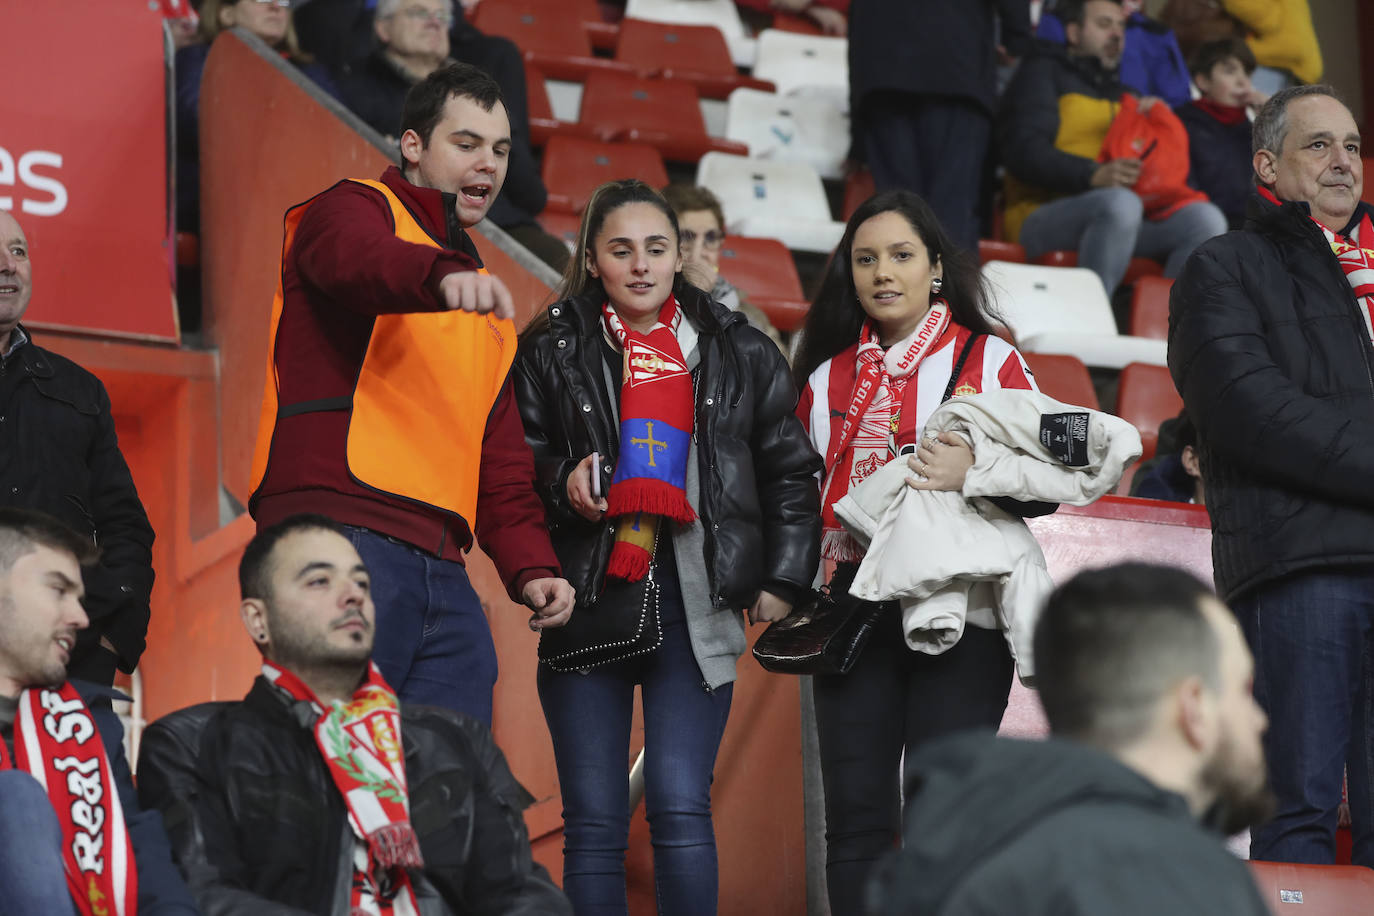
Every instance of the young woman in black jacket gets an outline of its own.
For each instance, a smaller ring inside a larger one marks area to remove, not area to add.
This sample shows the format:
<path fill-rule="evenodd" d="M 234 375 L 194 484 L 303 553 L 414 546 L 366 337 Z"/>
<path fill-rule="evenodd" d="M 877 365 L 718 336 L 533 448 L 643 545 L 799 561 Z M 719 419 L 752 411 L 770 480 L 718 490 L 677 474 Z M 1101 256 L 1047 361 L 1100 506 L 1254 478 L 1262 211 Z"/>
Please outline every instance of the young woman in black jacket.
<path fill-rule="evenodd" d="M 653 651 L 580 671 L 540 664 L 537 684 L 555 752 L 565 810 L 564 888 L 579 915 L 627 913 L 624 860 L 629 826 L 627 761 L 634 687 L 641 687 L 645 725 L 645 793 L 660 914 L 712 914 L 717 909 L 717 863 L 710 811 L 712 771 L 730 706 L 736 661 L 746 648 L 741 610 L 754 622 L 780 620 L 812 581 L 819 557 L 819 503 L 814 477 L 821 464 L 794 412 L 798 395 L 779 349 L 745 321 L 682 280 L 677 220 L 660 193 L 632 179 L 601 186 L 585 210 L 578 242 L 556 301 L 522 335 L 514 381 L 556 552 L 579 597 L 576 615 L 601 613 L 648 574 L 657 585 L 662 641 Z"/>

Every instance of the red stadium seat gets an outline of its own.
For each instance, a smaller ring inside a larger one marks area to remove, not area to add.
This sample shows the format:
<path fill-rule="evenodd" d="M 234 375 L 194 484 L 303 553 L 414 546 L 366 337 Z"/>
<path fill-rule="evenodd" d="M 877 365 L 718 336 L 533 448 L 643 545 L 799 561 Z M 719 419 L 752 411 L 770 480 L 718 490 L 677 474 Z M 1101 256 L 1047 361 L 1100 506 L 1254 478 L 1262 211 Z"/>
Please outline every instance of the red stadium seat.
<path fill-rule="evenodd" d="M 824 31 L 812 20 L 803 16 L 778 12 L 773 15 L 772 28 L 783 31 L 812 35 L 822 35 Z"/>
<path fill-rule="evenodd" d="M 581 215 L 575 214 L 556 212 L 546 207 L 537 217 L 537 222 L 546 232 L 562 241 L 570 247 L 575 247 L 577 235 L 580 229 Z"/>
<path fill-rule="evenodd" d="M 1022 353 L 1034 376 L 1037 385 L 1042 392 L 1066 404 L 1099 410 L 1099 403 L 1088 369 L 1082 361 L 1072 355 L 1037 353 Z"/>
<path fill-rule="evenodd" d="M 686 81 L 694 85 L 703 98 L 726 99 L 735 88 L 747 87 L 773 92 L 773 83 L 740 75 L 733 61 L 723 33 L 713 26 L 661 23 L 625 18 L 621 24 L 616 60 L 633 67 L 643 74 Z"/>
<path fill-rule="evenodd" d="M 582 93 L 579 122 L 583 129 L 606 141 L 633 141 L 654 146 L 668 160 L 694 163 L 710 151 L 748 156 L 748 145 L 741 143 L 712 137 L 707 133 L 696 90 L 690 83 L 669 79 L 646 79 L 615 73 L 594 73 L 587 79 Z"/>
<path fill-rule="evenodd" d="M 1249 867 L 1265 902 L 1274 913 L 1288 913 L 1290 909 L 1301 916 L 1350 916 L 1354 914 L 1374 912 L 1374 871 L 1360 866 L 1338 865 L 1312 865 L 1259 861 L 1249 861 Z"/>
<path fill-rule="evenodd" d="M 543 153 L 542 178 L 548 190 L 547 210 L 567 214 L 580 214 L 594 190 L 605 182 L 627 178 L 639 178 L 655 188 L 661 188 L 669 182 L 661 155 L 653 148 L 639 143 L 608 143 L 560 135 L 551 138 Z"/>
<path fill-rule="evenodd" d="M 543 147 L 555 133 L 596 139 L 582 125 L 557 119 L 553 112 L 543 73 L 527 63 L 525 67 L 527 87 L 527 99 L 530 136 L 530 142 L 535 147 Z"/>
<path fill-rule="evenodd" d="M 1174 280 L 1163 277 L 1145 276 L 1136 280 L 1132 293 L 1131 312 L 1129 333 L 1134 336 L 1168 340 L 1169 296 Z"/>
<path fill-rule="evenodd" d="M 1163 266 L 1151 259 L 1132 257 L 1122 281 L 1122 285 L 1130 285 L 1142 276 L 1162 276 Z M 1057 250 L 1048 252 L 1035 259 L 1034 263 L 1049 266 L 1078 266 L 1077 252 L 1069 250 Z"/>
<path fill-rule="evenodd" d="M 484 0 L 487 5 L 503 5 L 515 7 L 523 11 L 543 11 L 553 7 L 562 8 L 569 7 L 577 14 L 593 48 L 613 52 L 618 38 L 619 28 L 617 23 L 605 21 L 603 17 L 597 0 Z"/>
<path fill-rule="evenodd" d="M 634 73 L 634 68 L 613 60 L 595 57 L 580 14 L 573 4 L 553 3 L 484 2 L 478 5 L 472 24 L 481 32 L 509 38 L 521 49 L 527 62 L 534 65 L 549 78 L 582 83 L 590 73 L 605 71 Z"/>
<path fill-rule="evenodd" d="M 871 172 L 866 168 L 860 168 L 850 173 L 845 182 L 843 201 L 843 218 L 847 221 L 856 209 L 870 197 L 876 193 L 876 188 Z"/>
<path fill-rule="evenodd" d="M 792 256 L 786 246 L 774 239 L 728 236 L 723 244 L 720 254 L 720 272 L 737 287 L 746 300 L 761 309 L 780 332 L 792 332 L 801 326 L 809 310 Z"/>
<path fill-rule="evenodd" d="M 175 237 L 176 264 L 180 267 L 197 267 L 200 262 L 200 242 L 197 234 L 183 231 L 178 231 Z"/>
<path fill-rule="evenodd" d="M 980 239 L 978 243 L 979 263 L 984 264 L 994 260 L 1007 261 L 1017 263 L 1026 263 L 1027 259 L 1025 248 L 1019 243 L 985 239 Z"/>
<path fill-rule="evenodd" d="M 1155 455 L 1159 426 L 1163 421 L 1176 416 L 1184 406 L 1167 368 L 1143 363 L 1130 363 L 1122 369 L 1119 382 L 1116 414 L 1134 425 L 1140 433 L 1142 444 L 1141 462 Z"/>

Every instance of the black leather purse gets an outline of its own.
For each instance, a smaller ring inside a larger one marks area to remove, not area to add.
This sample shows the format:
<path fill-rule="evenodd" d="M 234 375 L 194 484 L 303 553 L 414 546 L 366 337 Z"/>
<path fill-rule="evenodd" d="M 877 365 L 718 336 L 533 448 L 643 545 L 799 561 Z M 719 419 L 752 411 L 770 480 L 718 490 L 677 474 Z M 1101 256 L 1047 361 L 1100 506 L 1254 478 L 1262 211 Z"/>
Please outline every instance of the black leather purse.
<path fill-rule="evenodd" d="M 786 617 L 771 624 L 756 641 L 753 652 L 760 665 L 771 672 L 806 675 L 825 675 L 846 674 L 853 666 L 874 627 L 887 608 L 884 604 L 863 601 L 850 595 L 847 581 L 837 584 L 840 588 L 838 597 L 828 584 L 814 591 Z"/>
<path fill-rule="evenodd" d="M 656 563 L 651 560 L 648 574 L 637 583 L 610 579 L 595 602 L 584 605 L 579 603 L 565 626 L 541 631 L 537 658 L 552 669 L 561 672 L 584 670 L 654 651 L 662 642 L 659 608 L 660 587 L 655 578 Z M 656 536 L 654 547 L 656 553 L 658 541 Z"/>
<path fill-rule="evenodd" d="M 813 591 L 786 617 L 771 624 L 755 643 L 753 653 L 760 665 L 771 672 L 807 675 L 831 675 L 848 673 L 879 620 L 890 605 L 863 601 L 849 594 L 849 587 L 857 570 L 857 566 L 841 566 L 836 572 L 829 585 Z M 951 397 L 973 345 L 983 335 L 971 334 L 957 358 L 941 403 Z"/>

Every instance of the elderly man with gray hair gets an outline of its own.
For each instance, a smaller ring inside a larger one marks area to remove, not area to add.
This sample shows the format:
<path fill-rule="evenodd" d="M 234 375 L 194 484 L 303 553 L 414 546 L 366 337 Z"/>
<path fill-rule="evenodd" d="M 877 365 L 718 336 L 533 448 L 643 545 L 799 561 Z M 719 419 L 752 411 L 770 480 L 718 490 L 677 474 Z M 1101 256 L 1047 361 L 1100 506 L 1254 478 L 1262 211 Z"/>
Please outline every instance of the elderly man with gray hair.
<path fill-rule="evenodd" d="M 1374 695 L 1374 350 L 1370 308 L 1374 306 L 1374 210 L 1362 202 L 1361 138 L 1352 114 L 1329 86 L 1301 86 L 1280 91 L 1261 109 L 1253 129 L 1254 181 L 1244 229 L 1208 241 L 1191 256 L 1171 293 L 1169 368 L 1199 435 L 1218 593 L 1236 610 L 1255 658 L 1254 694 L 1272 721 L 1264 742 L 1278 805 L 1276 817 L 1252 833 L 1253 858 L 1308 863 L 1331 863 L 1344 774 L 1348 779 L 1356 864 L 1374 867 Z"/>

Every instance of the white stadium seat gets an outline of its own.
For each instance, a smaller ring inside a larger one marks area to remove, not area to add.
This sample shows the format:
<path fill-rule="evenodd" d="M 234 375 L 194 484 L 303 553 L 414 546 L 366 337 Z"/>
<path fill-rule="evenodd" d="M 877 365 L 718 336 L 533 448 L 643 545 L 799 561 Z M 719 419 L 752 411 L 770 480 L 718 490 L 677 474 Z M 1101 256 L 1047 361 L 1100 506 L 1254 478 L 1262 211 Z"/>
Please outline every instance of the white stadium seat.
<path fill-rule="evenodd" d="M 997 310 L 1015 336 L 1020 347 L 1030 352 L 1071 354 L 1091 367 L 1120 369 L 1133 361 L 1166 366 L 1166 341 L 1127 336 L 1118 333 L 1109 300 L 1098 276 L 1089 269 L 1019 264 L 993 260 L 983 267 L 983 275 L 988 280 Z"/>
<path fill-rule="evenodd" d="M 773 82 L 780 94 L 789 95 L 804 94 L 829 98 L 847 112 L 849 106 L 848 43 L 846 38 L 811 35 L 768 29 L 759 34 L 753 74 L 756 78 Z"/>
<path fill-rule="evenodd" d="M 814 168 L 823 179 L 841 179 L 850 141 L 849 119 L 842 108 L 826 97 L 784 96 L 748 88 L 733 90 L 728 99 L 725 138 L 749 144 L 751 158 L 802 162 Z"/>
<path fill-rule="evenodd" d="M 844 224 L 830 219 L 829 206 L 821 179 L 814 169 L 802 163 L 773 161 L 709 152 L 700 159 L 695 183 L 708 188 L 719 198 L 726 215 L 729 233 L 755 237 L 776 238 L 794 250 L 827 253 L 834 249 L 844 230 Z"/>

